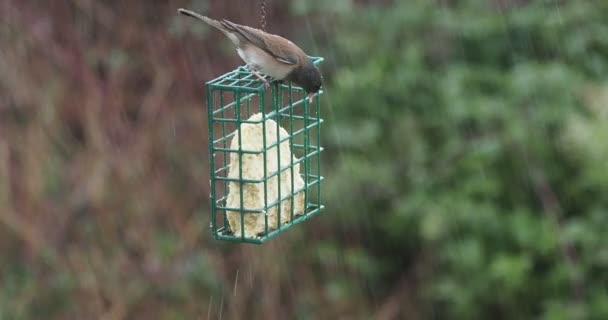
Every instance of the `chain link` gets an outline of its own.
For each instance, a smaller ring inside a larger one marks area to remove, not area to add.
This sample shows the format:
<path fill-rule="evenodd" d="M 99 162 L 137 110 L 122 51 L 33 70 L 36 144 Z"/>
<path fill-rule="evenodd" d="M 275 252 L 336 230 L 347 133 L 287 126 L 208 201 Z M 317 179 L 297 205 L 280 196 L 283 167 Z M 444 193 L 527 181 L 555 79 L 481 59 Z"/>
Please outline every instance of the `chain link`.
<path fill-rule="evenodd" d="M 260 25 L 262 30 L 265 31 L 266 31 L 266 0 L 261 0 L 260 13 Z"/>

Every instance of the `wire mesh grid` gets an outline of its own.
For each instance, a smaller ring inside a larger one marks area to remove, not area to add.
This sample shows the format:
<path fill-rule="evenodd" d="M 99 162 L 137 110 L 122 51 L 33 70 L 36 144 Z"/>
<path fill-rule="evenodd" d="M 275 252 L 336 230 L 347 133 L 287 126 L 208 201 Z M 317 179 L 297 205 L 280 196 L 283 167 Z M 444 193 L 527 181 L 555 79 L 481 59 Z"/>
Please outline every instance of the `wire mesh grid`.
<path fill-rule="evenodd" d="M 303 89 L 289 83 L 273 82 L 267 91 L 264 84 L 244 67 L 239 68 L 211 81 L 206 84 L 209 131 L 209 139 L 211 199 L 211 229 L 216 239 L 259 244 L 320 212 L 323 208 L 321 201 L 321 155 L 320 134 L 321 126 L 319 92 L 310 105 Z M 315 64 L 321 63 L 322 58 L 311 58 Z"/>

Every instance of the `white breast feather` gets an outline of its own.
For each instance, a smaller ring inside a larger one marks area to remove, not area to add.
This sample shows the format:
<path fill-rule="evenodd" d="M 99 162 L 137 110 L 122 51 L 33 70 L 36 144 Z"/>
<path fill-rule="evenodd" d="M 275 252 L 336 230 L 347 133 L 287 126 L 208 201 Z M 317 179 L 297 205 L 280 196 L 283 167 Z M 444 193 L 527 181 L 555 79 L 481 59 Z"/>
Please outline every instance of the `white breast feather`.
<path fill-rule="evenodd" d="M 244 48 L 237 48 L 237 52 L 242 59 L 248 64 L 252 66 L 257 70 L 276 79 L 284 79 L 294 67 L 280 62 L 269 54 L 257 47 L 251 45 Z"/>

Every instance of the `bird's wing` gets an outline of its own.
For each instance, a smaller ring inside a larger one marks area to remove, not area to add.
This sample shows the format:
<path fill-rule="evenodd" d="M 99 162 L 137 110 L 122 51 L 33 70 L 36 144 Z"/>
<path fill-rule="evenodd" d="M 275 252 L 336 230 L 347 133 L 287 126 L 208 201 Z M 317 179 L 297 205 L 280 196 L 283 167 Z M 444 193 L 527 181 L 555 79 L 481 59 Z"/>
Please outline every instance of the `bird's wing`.
<path fill-rule="evenodd" d="M 288 40 L 279 36 L 270 34 L 258 29 L 233 23 L 227 20 L 224 20 L 220 23 L 227 29 L 236 32 L 252 44 L 263 50 L 275 58 L 276 60 L 286 64 L 293 65 L 297 64 L 301 61 L 298 53 L 302 50 Z"/>

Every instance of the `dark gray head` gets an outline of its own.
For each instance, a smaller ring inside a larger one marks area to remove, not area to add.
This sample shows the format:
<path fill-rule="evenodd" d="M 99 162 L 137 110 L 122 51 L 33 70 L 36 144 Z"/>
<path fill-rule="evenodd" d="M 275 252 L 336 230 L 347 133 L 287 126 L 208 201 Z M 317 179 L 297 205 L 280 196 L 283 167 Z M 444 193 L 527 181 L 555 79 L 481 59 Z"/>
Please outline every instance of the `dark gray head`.
<path fill-rule="evenodd" d="M 310 61 L 310 60 L 300 66 L 293 69 L 286 79 L 291 81 L 300 86 L 307 92 L 310 100 L 313 95 L 319 91 L 322 85 L 322 77 L 319 69 Z"/>

